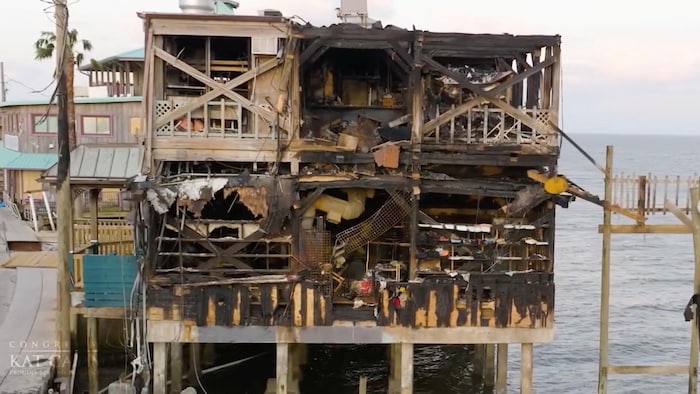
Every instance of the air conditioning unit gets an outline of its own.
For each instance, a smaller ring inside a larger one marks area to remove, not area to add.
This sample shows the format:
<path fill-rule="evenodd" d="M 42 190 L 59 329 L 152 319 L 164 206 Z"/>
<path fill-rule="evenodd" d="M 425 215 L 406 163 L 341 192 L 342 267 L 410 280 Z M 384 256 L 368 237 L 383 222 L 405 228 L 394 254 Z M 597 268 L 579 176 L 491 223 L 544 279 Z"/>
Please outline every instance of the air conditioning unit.
<path fill-rule="evenodd" d="M 277 55 L 279 50 L 279 41 L 277 37 L 252 37 L 252 51 L 251 49 L 253 55 Z"/>

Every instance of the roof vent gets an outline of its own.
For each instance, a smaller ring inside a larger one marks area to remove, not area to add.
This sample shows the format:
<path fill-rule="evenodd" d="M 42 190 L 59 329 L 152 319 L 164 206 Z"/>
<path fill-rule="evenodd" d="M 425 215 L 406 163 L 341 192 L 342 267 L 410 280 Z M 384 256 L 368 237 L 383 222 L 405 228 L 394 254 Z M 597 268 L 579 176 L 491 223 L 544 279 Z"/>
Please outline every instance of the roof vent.
<path fill-rule="evenodd" d="M 274 9 L 266 9 L 258 11 L 258 15 L 261 16 L 279 17 L 283 17 L 283 15 L 281 11 Z"/>
<path fill-rule="evenodd" d="M 221 15 L 233 15 L 235 9 L 237 9 L 240 5 L 238 1 L 230 0 L 214 0 L 214 13 Z"/>
<path fill-rule="evenodd" d="M 179 0 L 179 6 L 182 12 L 188 14 L 210 14 L 214 13 L 214 0 Z"/>

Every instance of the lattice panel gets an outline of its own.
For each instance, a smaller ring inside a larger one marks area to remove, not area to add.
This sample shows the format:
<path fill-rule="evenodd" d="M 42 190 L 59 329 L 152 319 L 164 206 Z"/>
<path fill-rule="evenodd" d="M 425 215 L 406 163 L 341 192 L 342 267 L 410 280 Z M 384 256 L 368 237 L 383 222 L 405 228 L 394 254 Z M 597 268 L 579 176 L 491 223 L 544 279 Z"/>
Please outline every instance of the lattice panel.
<path fill-rule="evenodd" d="M 181 106 L 182 104 L 181 102 L 161 101 L 156 101 L 155 114 L 156 119 L 157 119 L 167 114 L 173 110 Z M 156 135 L 172 135 L 174 130 L 173 129 L 172 124 L 168 124 L 161 127 L 156 130 Z"/>
<path fill-rule="evenodd" d="M 332 250 L 331 233 L 328 231 L 306 230 L 303 234 L 306 258 L 306 263 L 311 266 L 314 267 L 321 265 L 321 264 L 330 262 Z"/>
<path fill-rule="evenodd" d="M 385 233 L 400 222 L 408 213 L 410 209 L 410 193 L 405 191 L 397 191 L 391 193 L 390 197 L 380 209 L 376 211 L 373 215 L 364 221 L 339 233 L 336 237 L 336 250 L 335 255 L 339 254 L 337 250 L 341 247 L 344 253 L 349 253 L 355 250 L 371 241 L 376 239 Z"/>

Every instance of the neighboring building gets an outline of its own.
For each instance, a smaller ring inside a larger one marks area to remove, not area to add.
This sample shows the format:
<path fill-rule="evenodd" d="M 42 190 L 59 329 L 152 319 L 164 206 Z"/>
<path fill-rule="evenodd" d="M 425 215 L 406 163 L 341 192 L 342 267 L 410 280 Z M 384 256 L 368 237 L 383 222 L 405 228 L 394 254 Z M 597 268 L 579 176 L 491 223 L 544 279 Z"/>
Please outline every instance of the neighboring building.
<path fill-rule="evenodd" d="M 81 71 L 88 73 L 91 87 L 107 87 L 106 97 L 75 97 L 76 140 L 78 145 L 135 145 L 141 141 L 142 117 L 142 100 L 140 96 L 143 76 L 143 49 L 109 57 L 95 64 L 82 67 Z M 43 173 L 57 162 L 58 149 L 57 138 L 58 120 L 56 106 L 49 103 L 48 99 L 0 103 L 0 129 L 2 133 L 0 148 L 0 168 L 4 182 L 0 182 L 5 200 L 26 206 L 30 195 L 38 200 L 44 197 L 41 191 L 51 191 L 47 183 L 39 181 Z M 53 193 L 47 193 L 49 200 L 53 203 Z M 118 197 L 117 191 L 112 191 L 111 196 Z"/>

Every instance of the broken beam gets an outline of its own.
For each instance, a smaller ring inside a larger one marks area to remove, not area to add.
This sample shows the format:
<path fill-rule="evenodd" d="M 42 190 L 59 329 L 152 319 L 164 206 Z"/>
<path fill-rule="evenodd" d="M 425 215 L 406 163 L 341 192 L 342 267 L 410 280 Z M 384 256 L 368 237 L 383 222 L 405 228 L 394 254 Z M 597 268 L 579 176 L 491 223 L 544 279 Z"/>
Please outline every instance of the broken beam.
<path fill-rule="evenodd" d="M 454 118 L 463 114 L 472 108 L 481 104 L 485 101 L 493 101 L 487 100 L 482 97 L 478 97 L 464 103 L 459 106 L 449 110 L 439 116 L 439 117 L 424 124 L 423 131 L 424 134 L 435 129 L 440 126 L 450 121 Z M 502 101 L 496 98 L 498 94 L 503 92 L 510 87 L 525 80 L 529 77 L 538 73 L 555 63 L 554 58 L 550 58 L 526 71 L 518 74 L 511 79 L 500 84 L 494 88 L 488 91 L 495 98 L 499 101 Z"/>

